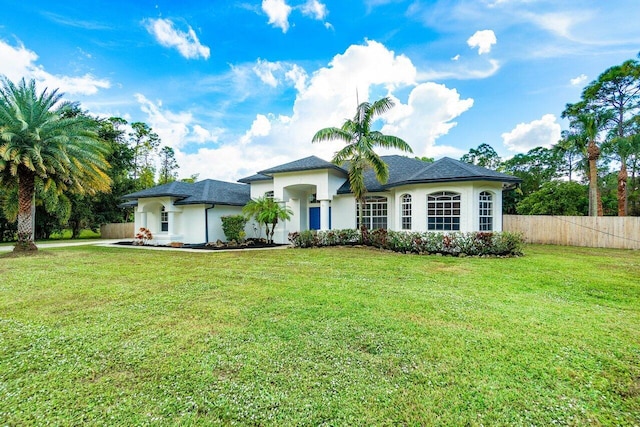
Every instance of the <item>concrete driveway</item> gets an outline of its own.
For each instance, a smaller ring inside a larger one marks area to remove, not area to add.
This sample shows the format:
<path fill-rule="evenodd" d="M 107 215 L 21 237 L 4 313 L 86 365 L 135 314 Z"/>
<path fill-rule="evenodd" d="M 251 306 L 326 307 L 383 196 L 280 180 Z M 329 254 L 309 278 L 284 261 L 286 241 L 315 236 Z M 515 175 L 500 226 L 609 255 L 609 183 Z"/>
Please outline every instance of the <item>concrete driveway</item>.
<path fill-rule="evenodd" d="M 37 247 L 40 249 L 52 248 L 61 247 L 80 246 L 93 245 L 101 245 L 110 244 L 121 241 L 130 239 L 84 239 L 86 240 L 70 241 L 55 243 L 57 242 L 46 243 L 37 243 Z M 14 245 L 4 245 L 0 247 L 0 252 L 8 252 L 13 251 Z"/>

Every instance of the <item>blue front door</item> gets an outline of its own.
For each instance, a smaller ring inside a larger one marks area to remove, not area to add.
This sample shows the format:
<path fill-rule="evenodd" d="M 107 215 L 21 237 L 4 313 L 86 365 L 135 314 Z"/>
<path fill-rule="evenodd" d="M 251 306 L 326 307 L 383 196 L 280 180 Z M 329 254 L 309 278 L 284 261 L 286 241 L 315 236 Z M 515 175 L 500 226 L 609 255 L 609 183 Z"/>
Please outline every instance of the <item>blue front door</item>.
<path fill-rule="evenodd" d="M 312 230 L 319 230 L 320 228 L 320 208 L 318 207 L 310 207 L 309 210 L 309 229 Z"/>
<path fill-rule="evenodd" d="M 320 218 L 320 207 L 309 207 L 309 230 L 320 230 L 321 219 Z M 329 209 L 329 227 L 331 230 L 331 206 Z"/>

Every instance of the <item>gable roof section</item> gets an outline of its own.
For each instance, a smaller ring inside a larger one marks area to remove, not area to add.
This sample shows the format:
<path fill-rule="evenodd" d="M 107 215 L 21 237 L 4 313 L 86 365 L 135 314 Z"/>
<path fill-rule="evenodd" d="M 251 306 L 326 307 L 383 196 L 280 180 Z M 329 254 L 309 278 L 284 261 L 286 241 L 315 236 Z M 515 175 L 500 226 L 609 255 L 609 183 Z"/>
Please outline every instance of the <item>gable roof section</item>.
<path fill-rule="evenodd" d="M 522 181 L 519 178 L 474 165 L 469 164 L 445 157 L 432 163 L 426 163 L 417 159 L 395 155 L 393 156 L 381 156 L 382 160 L 389 166 L 389 179 L 386 184 L 382 184 L 377 180 L 373 171 L 368 169 L 365 173 L 365 184 L 368 192 L 378 192 L 401 185 L 423 183 L 459 182 L 464 181 L 494 181 L 508 183 L 516 183 Z M 338 190 L 338 194 L 350 194 L 351 190 L 347 180 Z"/>
<path fill-rule="evenodd" d="M 265 175 L 259 173 L 254 175 L 237 180 L 237 182 L 249 184 L 252 182 L 262 181 L 273 180 L 273 177 Z"/>
<path fill-rule="evenodd" d="M 149 188 L 136 192 L 125 195 L 122 198 L 129 199 L 134 199 L 152 197 L 186 197 L 191 194 L 193 184 L 179 181 L 175 181 L 170 183 L 165 184 Z"/>
<path fill-rule="evenodd" d="M 326 161 L 315 156 L 310 156 L 305 158 L 274 167 L 258 172 L 258 174 L 265 175 L 272 175 L 278 173 L 326 169 L 333 169 L 346 174 L 346 170 L 332 163 Z"/>
<path fill-rule="evenodd" d="M 203 204 L 215 204 L 239 206 L 244 206 L 250 199 L 250 185 L 233 183 L 209 179 L 194 183 L 175 182 L 158 186 L 143 190 L 123 196 L 126 199 L 135 199 L 157 197 L 174 197 L 178 199 L 174 205 Z"/>

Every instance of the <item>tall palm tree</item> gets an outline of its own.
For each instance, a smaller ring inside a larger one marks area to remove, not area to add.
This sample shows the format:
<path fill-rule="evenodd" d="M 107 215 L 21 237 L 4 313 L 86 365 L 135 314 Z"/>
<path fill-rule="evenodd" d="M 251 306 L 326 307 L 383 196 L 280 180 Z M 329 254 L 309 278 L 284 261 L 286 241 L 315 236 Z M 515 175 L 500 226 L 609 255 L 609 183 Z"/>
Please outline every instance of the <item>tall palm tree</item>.
<path fill-rule="evenodd" d="M 570 119 L 570 126 L 574 128 L 581 136 L 575 141 L 586 141 L 586 154 L 589 168 L 588 172 L 589 182 L 589 216 L 603 216 L 602 202 L 599 194 L 598 183 L 597 163 L 601 155 L 601 151 L 597 141 L 599 135 L 605 128 L 610 121 L 612 115 L 610 111 L 599 109 L 591 109 L 584 101 L 574 104 L 568 104 L 561 117 Z"/>
<path fill-rule="evenodd" d="M 61 100 L 63 95 L 56 90 L 37 92 L 34 79 L 27 82 L 23 79 L 16 84 L 3 77 L 0 89 L 0 183 L 6 186 L 18 186 L 18 241 L 15 250 L 35 250 L 32 209 L 36 185 L 42 185 L 43 191 L 58 194 L 65 192 L 88 194 L 109 190 L 111 181 L 106 171 L 110 167 L 105 157 L 108 153 L 108 145 L 97 137 L 97 121 L 83 114 L 78 114 L 76 105 Z"/>
<path fill-rule="evenodd" d="M 321 129 L 314 135 L 312 142 L 318 142 L 336 140 L 343 141 L 346 145 L 334 155 L 332 162 L 341 167 L 345 162 L 349 163 L 348 177 L 351 190 L 359 204 L 359 224 L 363 225 L 363 213 L 365 198 L 367 191 L 364 180 L 364 173 L 369 168 L 373 169 L 377 179 L 381 183 L 387 183 L 389 173 L 387 165 L 374 150 L 376 147 L 393 148 L 412 153 L 412 149 L 405 141 L 398 137 L 383 134 L 379 131 L 370 129 L 377 116 L 381 115 L 390 110 L 395 104 L 390 98 L 385 97 L 373 103 L 365 102 L 359 104 L 354 118 L 345 120 L 341 128 L 332 127 Z"/>

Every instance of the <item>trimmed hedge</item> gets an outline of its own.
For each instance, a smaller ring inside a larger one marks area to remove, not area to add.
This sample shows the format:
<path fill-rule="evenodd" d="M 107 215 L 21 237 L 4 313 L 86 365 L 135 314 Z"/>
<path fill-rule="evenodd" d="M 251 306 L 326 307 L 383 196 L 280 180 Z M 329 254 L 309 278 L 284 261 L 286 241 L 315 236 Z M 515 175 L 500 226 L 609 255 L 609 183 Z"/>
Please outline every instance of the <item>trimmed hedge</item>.
<path fill-rule="evenodd" d="M 232 241 L 239 242 L 243 241 L 246 235 L 244 228 L 247 222 L 247 218 L 242 215 L 230 215 L 228 216 L 222 216 L 221 218 L 223 231 L 228 241 Z"/>
<path fill-rule="evenodd" d="M 457 256 L 480 256 L 484 255 L 497 256 L 513 256 L 522 254 L 523 237 L 520 233 L 502 232 L 470 232 L 466 233 L 456 232 L 445 233 L 437 232 L 415 232 L 393 231 L 378 229 L 370 231 L 365 229 L 361 231 L 351 229 L 339 230 L 317 231 L 313 230 L 290 233 L 288 237 L 293 246 L 301 248 L 346 245 L 362 245 L 375 247 L 403 253 L 430 254 L 437 254 Z"/>

